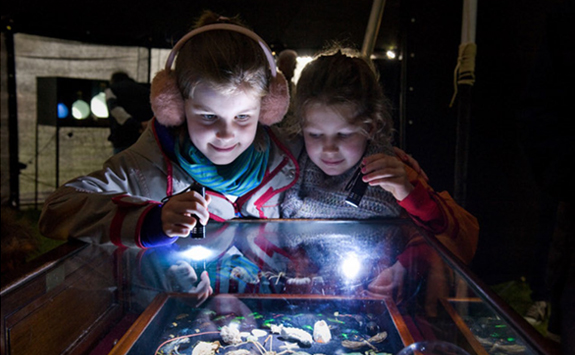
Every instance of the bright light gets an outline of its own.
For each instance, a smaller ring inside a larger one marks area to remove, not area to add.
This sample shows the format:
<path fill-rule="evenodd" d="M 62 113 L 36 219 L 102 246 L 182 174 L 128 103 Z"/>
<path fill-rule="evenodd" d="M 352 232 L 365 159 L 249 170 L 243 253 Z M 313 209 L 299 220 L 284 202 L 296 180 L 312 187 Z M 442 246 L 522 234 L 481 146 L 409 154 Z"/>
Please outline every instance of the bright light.
<path fill-rule="evenodd" d="M 63 119 L 67 117 L 69 113 L 69 109 L 68 108 L 65 104 L 59 102 L 57 106 L 58 118 Z"/>
<path fill-rule="evenodd" d="M 396 58 L 396 54 L 395 51 L 391 50 L 388 50 L 386 53 L 387 58 L 390 59 L 394 59 Z"/>
<path fill-rule="evenodd" d="M 107 107 L 105 94 L 104 92 L 100 92 L 100 93 L 93 97 L 91 101 L 91 109 L 95 116 L 99 118 L 106 118 L 109 116 Z"/>
<path fill-rule="evenodd" d="M 296 59 L 297 63 L 296 67 L 294 71 L 294 76 L 292 80 L 295 84 L 298 81 L 301 74 L 301 72 L 306 65 L 314 59 L 310 56 L 298 56 Z"/>
<path fill-rule="evenodd" d="M 88 104 L 85 101 L 81 100 L 76 100 L 72 105 L 72 116 L 76 119 L 80 120 L 84 119 L 88 117 L 90 113 L 90 108 Z"/>
<path fill-rule="evenodd" d="M 361 266 L 360 262 L 358 258 L 355 253 L 351 253 L 346 256 L 346 257 L 342 263 L 341 267 L 341 271 L 344 276 L 348 279 L 351 280 L 355 278 L 358 274 L 361 268 Z"/>
<path fill-rule="evenodd" d="M 212 251 L 202 246 L 194 246 L 189 249 L 185 251 L 182 252 L 182 256 L 190 259 L 195 261 L 199 261 L 207 259 L 212 255 Z"/>

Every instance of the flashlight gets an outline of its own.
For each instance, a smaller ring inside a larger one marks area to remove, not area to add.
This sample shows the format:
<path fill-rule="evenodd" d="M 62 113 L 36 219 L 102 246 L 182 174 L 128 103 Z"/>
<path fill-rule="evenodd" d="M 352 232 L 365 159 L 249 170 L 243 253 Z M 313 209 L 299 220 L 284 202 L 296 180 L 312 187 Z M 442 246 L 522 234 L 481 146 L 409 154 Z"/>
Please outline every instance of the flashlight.
<path fill-rule="evenodd" d="M 362 175 L 361 170 L 362 166 L 360 165 L 346 186 L 346 190 L 350 191 L 345 201 L 348 204 L 355 207 L 358 207 L 362 198 L 365 193 L 368 184 L 362 180 Z"/>
<path fill-rule="evenodd" d="M 190 233 L 190 237 L 196 239 L 201 239 L 205 238 L 205 226 L 201 224 L 199 219 L 198 217 L 194 215 L 196 219 L 196 223 L 194 227 L 192 229 Z M 195 191 L 199 193 L 205 198 L 205 187 L 197 183 L 195 183 L 190 186 L 190 190 Z"/>

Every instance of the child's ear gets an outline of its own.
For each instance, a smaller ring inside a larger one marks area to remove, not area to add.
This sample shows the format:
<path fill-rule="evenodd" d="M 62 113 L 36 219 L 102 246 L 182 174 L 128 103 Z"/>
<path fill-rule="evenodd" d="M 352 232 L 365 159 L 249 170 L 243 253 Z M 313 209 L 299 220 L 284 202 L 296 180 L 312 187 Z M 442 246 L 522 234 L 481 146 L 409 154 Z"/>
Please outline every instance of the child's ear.
<path fill-rule="evenodd" d="M 179 126 L 185 122 L 185 103 L 178 87 L 176 77 L 174 71 L 169 69 L 164 69 L 157 73 L 152 82 L 150 95 L 151 107 L 158 122 L 165 126 Z"/>
<path fill-rule="evenodd" d="M 282 73 L 278 72 L 276 76 L 271 78 L 267 96 L 262 97 L 259 121 L 263 124 L 269 126 L 279 122 L 284 118 L 288 110 L 290 102 L 290 96 L 287 81 Z"/>

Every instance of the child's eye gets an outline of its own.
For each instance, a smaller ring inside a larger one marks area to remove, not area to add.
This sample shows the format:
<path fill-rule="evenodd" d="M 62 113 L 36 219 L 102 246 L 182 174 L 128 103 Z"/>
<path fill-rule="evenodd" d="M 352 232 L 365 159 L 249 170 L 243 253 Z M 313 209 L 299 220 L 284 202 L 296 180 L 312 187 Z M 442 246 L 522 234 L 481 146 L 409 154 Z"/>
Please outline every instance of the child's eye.
<path fill-rule="evenodd" d="M 341 138 L 347 138 L 351 136 L 353 134 L 349 133 L 338 133 L 338 136 Z"/>
<path fill-rule="evenodd" d="M 311 138 L 319 138 L 321 135 L 322 134 L 316 133 L 308 132 L 308 136 Z"/>
<path fill-rule="evenodd" d="M 217 117 L 217 115 L 211 114 L 203 114 L 201 115 L 203 119 L 210 121 L 215 120 Z"/>
<path fill-rule="evenodd" d="M 237 115 L 236 118 L 241 121 L 245 121 L 250 119 L 249 118 L 252 116 L 245 114 L 241 114 L 243 115 Z"/>

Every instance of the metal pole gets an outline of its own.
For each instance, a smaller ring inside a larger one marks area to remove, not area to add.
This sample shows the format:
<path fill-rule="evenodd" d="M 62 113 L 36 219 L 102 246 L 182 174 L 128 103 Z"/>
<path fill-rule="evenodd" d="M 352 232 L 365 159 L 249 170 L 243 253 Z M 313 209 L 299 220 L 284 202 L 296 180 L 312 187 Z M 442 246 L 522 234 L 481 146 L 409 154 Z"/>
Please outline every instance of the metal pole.
<path fill-rule="evenodd" d="M 385 6 L 385 0 L 374 0 L 372 6 L 368 24 L 366 31 L 362 48 L 361 55 L 368 59 L 372 55 L 379 30 L 383 13 Z"/>
<path fill-rule="evenodd" d="M 7 63 L 8 109 L 8 119 L 9 161 L 10 189 L 9 204 L 14 207 L 20 208 L 19 189 L 19 177 L 20 173 L 19 154 L 18 127 L 17 105 L 16 84 L 15 59 L 14 40 L 14 33 L 9 27 L 3 34 L 5 42 L 7 57 Z"/>
<path fill-rule="evenodd" d="M 474 66 L 471 68 L 466 68 L 472 71 L 460 73 L 466 76 L 466 80 L 460 80 L 461 76 L 457 72 L 458 88 L 458 109 L 456 135 L 454 178 L 454 199 L 464 208 L 466 204 L 468 159 L 470 128 L 472 111 L 472 87 L 474 83 Z M 461 37 L 460 56 L 462 55 L 461 51 L 461 47 L 475 43 L 476 24 L 477 0 L 463 0 L 462 28 Z M 458 58 L 458 63 L 461 64 L 463 58 Z"/>

